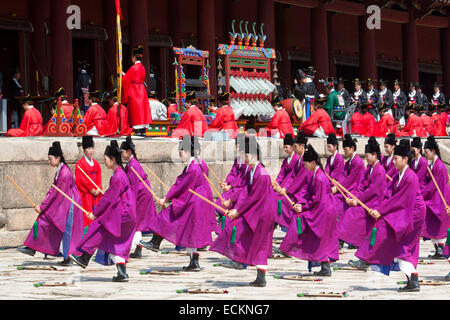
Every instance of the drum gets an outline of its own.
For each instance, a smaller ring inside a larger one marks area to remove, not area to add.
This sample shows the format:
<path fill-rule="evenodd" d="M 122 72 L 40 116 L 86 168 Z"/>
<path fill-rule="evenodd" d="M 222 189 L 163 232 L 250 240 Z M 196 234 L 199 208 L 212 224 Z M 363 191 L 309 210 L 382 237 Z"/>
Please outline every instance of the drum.
<path fill-rule="evenodd" d="M 287 99 L 282 101 L 282 105 L 285 110 L 287 111 L 291 118 L 292 122 L 297 122 L 302 121 L 303 114 L 303 110 L 304 100 L 303 103 L 299 100 L 295 98 L 291 98 L 293 99 Z"/>

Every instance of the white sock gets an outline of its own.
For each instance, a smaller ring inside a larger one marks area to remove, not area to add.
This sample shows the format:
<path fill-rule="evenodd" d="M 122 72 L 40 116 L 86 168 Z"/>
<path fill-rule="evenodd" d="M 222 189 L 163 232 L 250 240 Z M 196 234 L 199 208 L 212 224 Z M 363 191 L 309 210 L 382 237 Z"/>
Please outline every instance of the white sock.
<path fill-rule="evenodd" d="M 110 254 L 109 253 L 109 258 L 111 259 L 114 264 L 125 264 L 126 262 L 126 260 L 124 258 Z"/>
<path fill-rule="evenodd" d="M 432 243 L 435 244 L 444 244 L 446 241 L 445 237 L 444 239 L 431 239 Z"/>
<path fill-rule="evenodd" d="M 412 263 L 399 259 L 396 258 L 397 262 L 399 263 L 399 267 L 402 272 L 403 272 L 410 278 L 412 273 L 417 273 L 417 271 L 414 267 Z"/>
<path fill-rule="evenodd" d="M 264 272 L 268 272 L 267 271 L 268 266 L 266 265 L 256 265 L 257 270 L 264 270 Z"/>
<path fill-rule="evenodd" d="M 134 236 L 132 242 L 131 250 L 135 250 L 138 244 L 142 239 L 142 232 L 138 231 L 134 234 Z"/>
<path fill-rule="evenodd" d="M 189 254 L 192 259 L 193 254 L 198 252 L 198 249 L 196 248 L 186 248 L 186 250 Z"/>

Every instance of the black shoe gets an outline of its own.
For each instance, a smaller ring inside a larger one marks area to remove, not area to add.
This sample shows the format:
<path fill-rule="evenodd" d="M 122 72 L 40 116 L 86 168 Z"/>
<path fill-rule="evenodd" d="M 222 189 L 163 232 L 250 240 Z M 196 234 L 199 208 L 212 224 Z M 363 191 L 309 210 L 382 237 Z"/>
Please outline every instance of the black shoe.
<path fill-rule="evenodd" d="M 330 264 L 329 262 L 322 262 L 321 265 L 321 270 L 318 272 L 314 272 L 313 275 L 318 276 L 324 276 L 331 277 L 332 274 Z"/>
<path fill-rule="evenodd" d="M 68 258 L 61 261 L 57 263 L 57 266 L 70 266 L 72 264 L 72 260 L 68 257 Z"/>
<path fill-rule="evenodd" d="M 345 242 L 343 240 L 339 240 L 339 250 L 343 249 L 344 245 Z"/>
<path fill-rule="evenodd" d="M 130 258 L 138 259 L 142 258 L 142 246 L 138 245 L 137 245 L 135 250 L 134 252 L 130 254 Z"/>
<path fill-rule="evenodd" d="M 360 270 L 367 271 L 369 266 L 369 264 L 364 261 L 360 260 L 356 261 L 354 261 L 351 260 L 347 263 L 351 266 Z"/>
<path fill-rule="evenodd" d="M 265 271 L 263 270 L 257 269 L 257 276 L 256 280 L 250 283 L 249 282 L 249 286 L 260 287 L 265 287 L 266 285 L 265 275 Z"/>
<path fill-rule="evenodd" d="M 117 276 L 114 276 L 112 280 L 114 282 L 127 282 L 129 281 L 129 277 L 127 273 L 126 272 L 126 265 L 124 264 L 116 264 L 118 272 Z"/>
<path fill-rule="evenodd" d="M 443 254 L 444 250 L 444 245 L 442 244 L 435 244 L 434 246 L 436 250 L 435 254 L 433 255 L 429 255 L 428 258 L 433 259 L 441 260 L 445 260 L 446 259 Z"/>
<path fill-rule="evenodd" d="M 78 265 L 85 269 L 88 265 L 92 256 L 86 253 L 83 253 L 81 257 L 76 256 L 73 254 L 70 255 L 69 258 Z"/>
<path fill-rule="evenodd" d="M 184 266 L 183 269 L 185 271 L 200 271 L 200 266 L 198 261 L 199 259 L 199 254 L 197 253 L 193 253 L 190 259 L 190 263 L 188 266 Z"/>
<path fill-rule="evenodd" d="M 445 277 L 445 281 L 450 282 L 450 271 Z"/>
<path fill-rule="evenodd" d="M 36 252 L 36 251 L 30 248 L 25 246 L 20 246 L 22 247 L 18 247 L 17 250 L 18 251 L 22 253 L 30 256 L 34 256 Z"/>
<path fill-rule="evenodd" d="M 418 274 L 411 274 L 411 278 L 407 277 L 408 279 L 407 285 L 404 287 L 399 289 L 398 292 L 418 292 L 420 291 L 420 287 L 418 278 Z"/>
<path fill-rule="evenodd" d="M 161 236 L 154 234 L 151 240 L 147 242 L 145 242 L 141 240 L 139 243 L 139 245 L 147 249 L 157 252 L 159 251 L 160 245 L 163 239 Z"/>

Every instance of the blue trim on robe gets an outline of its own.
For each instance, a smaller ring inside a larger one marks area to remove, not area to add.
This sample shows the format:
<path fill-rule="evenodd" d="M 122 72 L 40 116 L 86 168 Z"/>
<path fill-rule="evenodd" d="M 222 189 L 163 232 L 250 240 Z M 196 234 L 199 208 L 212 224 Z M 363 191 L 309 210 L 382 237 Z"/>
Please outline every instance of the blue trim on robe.
<path fill-rule="evenodd" d="M 66 223 L 65 231 L 62 238 L 62 256 L 66 259 L 68 258 L 71 241 L 72 236 L 73 222 L 73 218 L 74 206 L 72 203 L 70 209 Z M 58 255 L 59 256 L 61 255 L 61 251 Z M 72 199 L 73 201 L 73 197 L 72 195 Z"/>
<path fill-rule="evenodd" d="M 401 271 L 397 262 L 393 262 L 390 266 L 387 266 L 379 264 L 374 264 L 370 265 L 371 269 L 374 271 L 379 272 L 386 275 L 388 277 L 391 271 Z"/>
<path fill-rule="evenodd" d="M 110 258 L 110 257 L 109 253 L 107 253 L 99 249 L 98 249 L 95 257 L 94 262 L 98 263 L 102 265 L 107 266 L 114 265 L 114 264 Z"/>

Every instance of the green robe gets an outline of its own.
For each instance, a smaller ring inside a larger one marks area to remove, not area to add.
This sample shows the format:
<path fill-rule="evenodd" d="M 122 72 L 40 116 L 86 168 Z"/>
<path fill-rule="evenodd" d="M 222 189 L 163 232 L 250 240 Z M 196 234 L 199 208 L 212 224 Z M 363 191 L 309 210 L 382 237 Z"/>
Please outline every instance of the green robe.
<path fill-rule="evenodd" d="M 340 106 L 339 100 L 338 99 L 339 93 L 335 91 L 332 91 L 328 96 L 323 108 L 324 108 L 329 115 L 331 119 L 332 117 L 332 111 L 336 108 Z M 339 112 L 335 114 L 334 119 L 337 120 L 343 120 L 345 117 L 345 112 Z"/>

